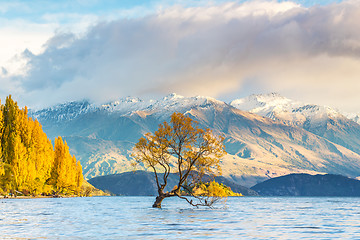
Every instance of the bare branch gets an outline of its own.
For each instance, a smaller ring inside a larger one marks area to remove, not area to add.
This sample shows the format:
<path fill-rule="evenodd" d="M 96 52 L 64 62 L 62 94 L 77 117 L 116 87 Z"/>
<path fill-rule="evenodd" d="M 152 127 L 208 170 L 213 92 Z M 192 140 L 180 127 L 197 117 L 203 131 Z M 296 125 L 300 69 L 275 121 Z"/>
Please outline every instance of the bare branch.
<path fill-rule="evenodd" d="M 151 166 L 154 172 L 155 177 L 158 189 L 160 188 L 160 184 L 159 183 L 157 174 L 156 170 L 154 166 Z"/>

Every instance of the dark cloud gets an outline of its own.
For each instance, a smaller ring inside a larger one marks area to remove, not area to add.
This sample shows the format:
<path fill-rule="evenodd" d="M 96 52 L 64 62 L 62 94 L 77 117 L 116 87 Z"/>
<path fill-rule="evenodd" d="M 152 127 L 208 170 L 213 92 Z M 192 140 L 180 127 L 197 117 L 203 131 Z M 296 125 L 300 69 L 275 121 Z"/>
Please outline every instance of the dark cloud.
<path fill-rule="evenodd" d="M 275 2 L 252 1 L 240 4 L 231 3 L 214 6 L 186 8 L 172 7 L 146 17 L 99 23 L 90 29 L 87 34 L 80 37 L 70 34 L 57 34 L 47 42 L 45 51 L 39 55 L 25 54 L 28 61 L 26 75 L 10 79 L 19 86 L 17 94 L 30 105 L 45 105 L 71 100 L 86 98 L 96 101 L 103 101 L 129 95 L 135 96 L 165 94 L 169 92 L 176 92 L 183 95 L 209 95 L 215 97 L 231 94 L 243 94 L 243 85 L 254 79 L 259 88 L 293 95 L 303 100 L 313 101 L 355 111 L 354 99 L 359 102 L 360 98 L 354 88 L 360 89 L 358 78 L 360 74 L 360 33 L 359 29 L 360 15 L 360 1 L 347 1 L 342 3 L 305 8 L 290 2 L 279 3 Z M 344 95 L 348 96 L 348 101 L 334 100 L 334 96 L 339 98 Z M 2 76 L 1 82 L 8 77 Z"/>

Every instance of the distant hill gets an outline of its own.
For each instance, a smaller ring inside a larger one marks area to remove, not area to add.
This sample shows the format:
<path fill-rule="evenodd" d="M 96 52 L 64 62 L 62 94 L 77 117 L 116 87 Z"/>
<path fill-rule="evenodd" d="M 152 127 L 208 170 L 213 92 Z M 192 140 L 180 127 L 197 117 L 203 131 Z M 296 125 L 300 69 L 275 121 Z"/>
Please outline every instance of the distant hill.
<path fill-rule="evenodd" d="M 343 196 L 360 197 L 360 181 L 339 175 L 327 174 L 323 175 L 295 174 L 291 174 L 285 176 L 273 178 L 263 182 L 256 185 L 251 188 L 256 191 L 262 196 Z"/>
<path fill-rule="evenodd" d="M 140 171 L 132 171 L 130 172 L 126 172 L 119 174 L 115 174 L 97 177 L 88 180 L 88 182 L 97 188 L 105 191 L 109 191 L 114 194 L 118 195 L 133 196 L 153 196 L 157 195 L 157 189 L 155 180 L 152 172 Z M 255 191 L 237 184 L 229 180 L 224 177 L 220 176 L 215 178 L 215 182 L 222 183 L 231 188 L 235 193 L 241 193 L 245 196 L 256 196 L 258 195 Z M 165 187 L 165 191 L 170 191 L 177 183 L 178 178 L 176 174 L 170 174 L 168 180 L 168 184 L 166 189 Z"/>

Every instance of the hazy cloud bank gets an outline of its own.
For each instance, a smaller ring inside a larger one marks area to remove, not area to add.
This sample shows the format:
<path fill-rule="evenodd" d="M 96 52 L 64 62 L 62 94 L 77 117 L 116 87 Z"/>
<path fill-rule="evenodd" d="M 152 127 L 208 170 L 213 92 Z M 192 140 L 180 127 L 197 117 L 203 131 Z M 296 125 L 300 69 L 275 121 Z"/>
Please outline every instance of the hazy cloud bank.
<path fill-rule="evenodd" d="M 305 8 L 290 2 L 279 3 L 275 2 L 253 1 L 240 4 L 232 3 L 213 6 L 185 8 L 179 6 L 164 9 L 155 14 L 140 18 L 127 19 L 98 23 L 85 34 L 80 37 L 70 33 L 59 33 L 47 41 L 44 53 L 35 55 L 30 52 L 24 52 L 23 56 L 27 61 L 25 75 L 6 75 L 6 69 L 0 70 L 1 98 L 11 92 L 29 106 L 43 106 L 65 101 L 86 98 L 96 101 L 104 101 L 125 96 L 153 96 L 176 92 L 183 95 L 233 96 L 247 94 L 245 86 L 251 84 L 253 89 L 282 92 L 286 96 L 316 103 L 331 105 L 349 111 L 359 111 L 360 93 L 360 33 L 359 29 L 360 15 L 360 1 L 347 1 L 343 3 Z"/>

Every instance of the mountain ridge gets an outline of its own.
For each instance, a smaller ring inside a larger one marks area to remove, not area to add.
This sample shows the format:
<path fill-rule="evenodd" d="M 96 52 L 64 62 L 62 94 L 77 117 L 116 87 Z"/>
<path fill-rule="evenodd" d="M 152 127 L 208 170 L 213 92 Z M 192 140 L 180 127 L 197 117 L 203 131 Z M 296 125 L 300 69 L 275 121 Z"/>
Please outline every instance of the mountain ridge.
<path fill-rule="evenodd" d="M 210 128 L 216 133 L 224 136 L 226 148 L 229 154 L 221 160 L 225 176 L 233 180 L 240 185 L 250 186 L 262 180 L 294 172 L 323 173 L 329 172 L 353 176 L 360 176 L 360 154 L 324 137 L 311 132 L 302 127 L 291 125 L 252 113 L 240 110 L 222 101 L 209 97 L 185 97 L 175 94 L 171 94 L 158 101 L 151 100 L 144 101 L 134 98 L 126 98 L 125 100 L 96 106 L 86 101 L 72 103 L 38 111 L 33 113 L 50 137 L 60 135 L 64 136 L 74 154 L 79 157 L 84 169 L 84 175 L 88 178 L 97 176 L 124 172 L 130 170 L 131 148 L 144 133 L 155 131 L 159 123 L 169 120 L 170 115 L 174 112 L 182 112 L 197 121 L 201 127 Z M 357 145 L 351 146 L 356 149 Z M 344 139 L 345 143 L 349 139 Z"/>
<path fill-rule="evenodd" d="M 343 114 L 341 112 L 327 106 L 322 106 L 295 101 L 284 97 L 276 93 L 266 94 L 252 95 L 248 97 L 234 100 L 229 104 L 241 110 L 245 110 L 262 116 L 271 118 L 275 121 L 294 126 L 300 127 L 319 136 L 323 137 L 335 143 L 345 147 L 359 154 L 360 154 L 360 125 L 356 122 L 348 118 Z"/>

